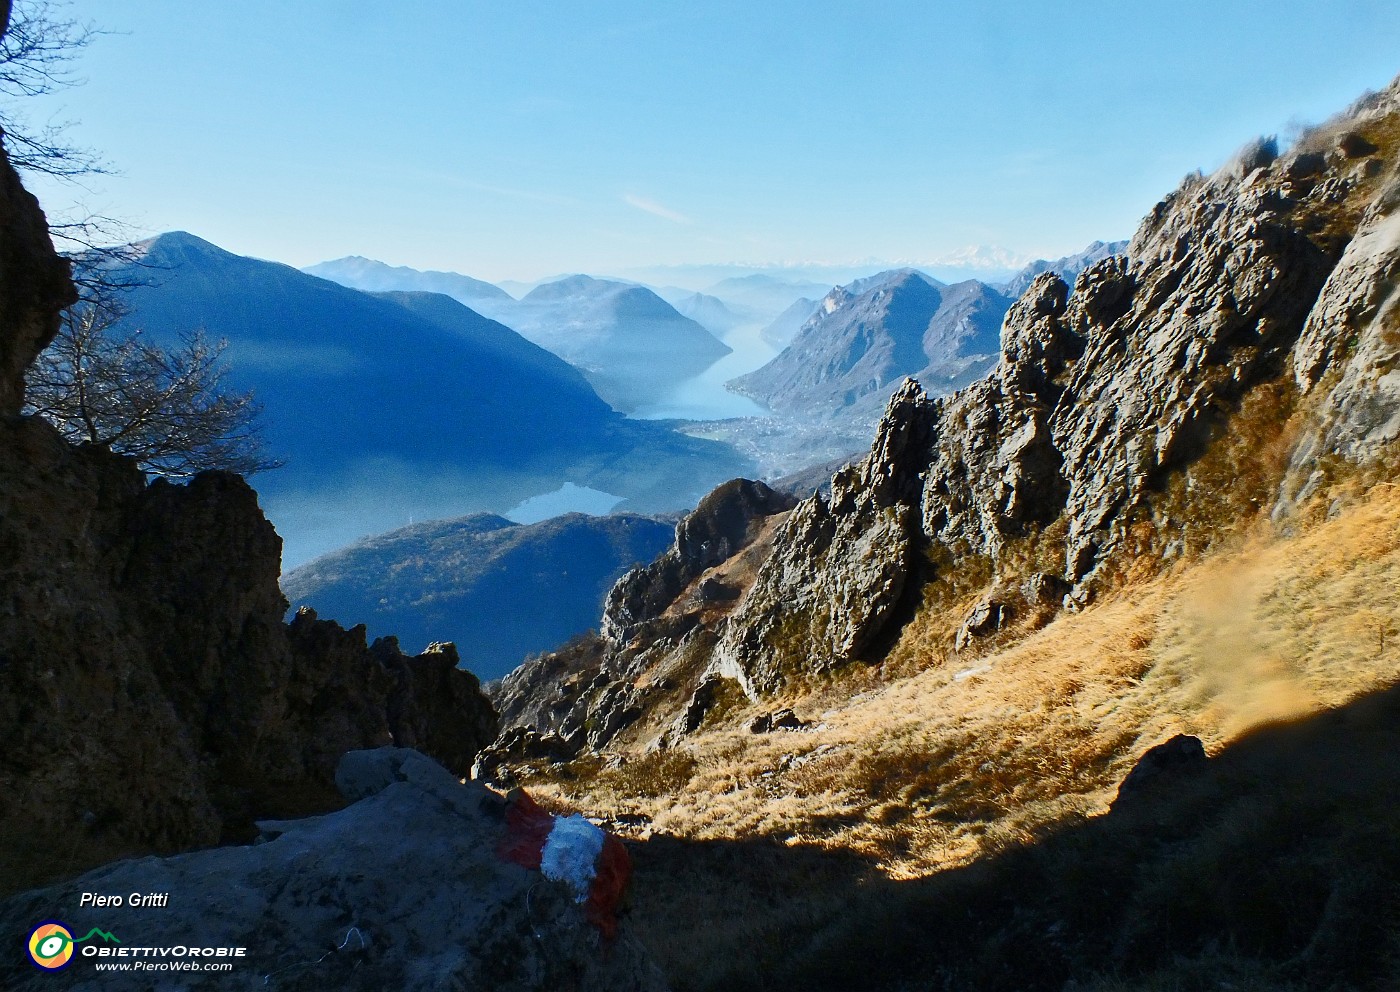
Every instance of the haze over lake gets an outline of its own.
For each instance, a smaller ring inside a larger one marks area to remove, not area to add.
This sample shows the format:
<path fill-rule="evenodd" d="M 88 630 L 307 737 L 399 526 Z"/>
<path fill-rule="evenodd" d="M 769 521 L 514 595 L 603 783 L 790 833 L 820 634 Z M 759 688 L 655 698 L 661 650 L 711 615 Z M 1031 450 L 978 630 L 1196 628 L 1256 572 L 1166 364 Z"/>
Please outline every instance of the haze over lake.
<path fill-rule="evenodd" d="M 759 403 L 728 391 L 724 384 L 729 380 L 763 366 L 777 354 L 779 350 L 761 339 L 762 324 L 750 323 L 739 326 L 721 338 L 733 351 L 716 362 L 698 375 L 679 384 L 672 394 L 659 402 L 639 408 L 631 415 L 637 419 L 713 420 L 767 415 L 769 411 Z"/>

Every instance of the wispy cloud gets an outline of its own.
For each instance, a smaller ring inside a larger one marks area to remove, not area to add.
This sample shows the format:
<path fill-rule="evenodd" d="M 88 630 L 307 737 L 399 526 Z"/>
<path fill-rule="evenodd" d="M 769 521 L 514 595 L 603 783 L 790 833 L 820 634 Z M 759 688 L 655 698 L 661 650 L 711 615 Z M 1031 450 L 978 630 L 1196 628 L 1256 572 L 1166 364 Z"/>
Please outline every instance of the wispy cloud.
<path fill-rule="evenodd" d="M 630 194 L 625 194 L 621 197 L 625 203 L 637 209 L 677 224 L 692 224 L 691 218 L 670 209 L 650 199 Z"/>

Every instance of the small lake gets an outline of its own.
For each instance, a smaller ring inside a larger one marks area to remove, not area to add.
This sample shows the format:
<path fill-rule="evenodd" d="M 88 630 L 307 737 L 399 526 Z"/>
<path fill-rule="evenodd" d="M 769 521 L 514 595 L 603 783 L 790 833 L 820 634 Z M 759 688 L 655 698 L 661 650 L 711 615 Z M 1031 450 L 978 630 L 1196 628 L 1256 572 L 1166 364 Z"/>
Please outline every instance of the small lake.
<path fill-rule="evenodd" d="M 528 498 L 503 514 L 507 519 L 520 524 L 530 524 L 568 513 L 577 512 L 599 516 L 608 514 L 623 498 L 602 491 L 568 482 L 556 490 Z"/>

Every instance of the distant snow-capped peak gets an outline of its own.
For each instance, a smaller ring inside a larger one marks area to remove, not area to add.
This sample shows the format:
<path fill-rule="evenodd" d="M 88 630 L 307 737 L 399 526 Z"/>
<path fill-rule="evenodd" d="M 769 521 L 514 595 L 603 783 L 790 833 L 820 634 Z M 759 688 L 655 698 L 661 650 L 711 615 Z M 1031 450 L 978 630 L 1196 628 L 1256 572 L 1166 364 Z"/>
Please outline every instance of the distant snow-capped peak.
<path fill-rule="evenodd" d="M 973 269 L 999 269 L 1016 270 L 1035 260 L 1030 256 L 997 246 L 968 246 L 949 253 L 934 260 L 933 264 L 949 267 Z"/>

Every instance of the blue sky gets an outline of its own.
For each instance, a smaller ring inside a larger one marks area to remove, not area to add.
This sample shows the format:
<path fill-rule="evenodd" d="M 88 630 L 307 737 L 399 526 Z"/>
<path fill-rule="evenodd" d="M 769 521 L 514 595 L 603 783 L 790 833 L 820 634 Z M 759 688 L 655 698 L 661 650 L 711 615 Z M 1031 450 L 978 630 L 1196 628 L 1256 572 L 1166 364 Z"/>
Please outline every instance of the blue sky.
<path fill-rule="evenodd" d="M 243 0 L 73 0 L 67 12 L 111 30 L 82 57 L 86 85 L 55 98 L 44 110 L 79 122 L 74 138 L 100 151 L 120 171 L 81 195 L 87 205 L 125 218 L 144 233 L 183 228 L 240 253 L 304 264 L 351 253 L 493 279 L 529 279 L 566 271 L 612 272 L 656 264 L 934 259 L 968 245 L 999 245 L 1027 255 L 1062 255 L 1096 239 L 1128 236 L 1143 213 L 1193 168 L 1215 168 L 1249 137 L 1323 119 L 1400 72 L 1400 7 L 1391 0 L 1037 3 L 615 2 L 508 0 Z M 36 184 L 45 204 L 60 205 L 75 192 Z"/>

